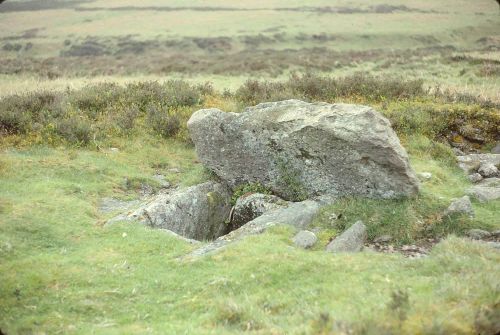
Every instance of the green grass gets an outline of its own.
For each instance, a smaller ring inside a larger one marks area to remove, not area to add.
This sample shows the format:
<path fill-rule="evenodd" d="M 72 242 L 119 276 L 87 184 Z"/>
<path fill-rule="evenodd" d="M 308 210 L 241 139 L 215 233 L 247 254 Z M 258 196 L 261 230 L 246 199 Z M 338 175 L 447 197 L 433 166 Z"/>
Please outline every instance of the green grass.
<path fill-rule="evenodd" d="M 151 230 L 135 223 L 123 223 L 104 228 L 103 223 L 109 216 L 97 211 L 98 199 L 107 196 L 130 198 L 138 197 L 134 190 L 124 187 L 125 178 L 147 178 L 159 170 L 173 183 L 187 185 L 202 181 L 208 177 L 195 159 L 193 149 L 177 142 L 151 137 L 141 137 L 122 143 L 118 152 L 39 147 L 5 149 L 0 157 L 0 306 L 0 328 L 7 333 L 126 333 L 135 334 L 150 333 L 227 334 L 249 330 L 257 333 L 316 334 L 344 324 L 357 333 L 470 333 L 474 328 L 475 317 L 480 308 L 489 308 L 499 301 L 497 277 L 500 270 L 498 253 L 481 245 L 451 237 L 435 248 L 428 259 L 412 260 L 380 254 L 333 255 L 323 252 L 326 239 L 342 228 L 326 229 L 316 250 L 305 251 L 294 248 L 291 241 L 295 231 L 289 227 L 278 227 L 260 236 L 251 237 L 216 255 L 193 261 L 182 261 L 178 259 L 195 247 L 159 231 Z M 494 216 L 499 210 L 499 201 L 485 205 L 473 203 L 478 217 L 472 221 L 461 216 L 439 222 L 433 215 L 440 212 L 452 196 L 459 196 L 468 184 L 463 175 L 440 156 L 428 154 L 429 141 L 421 138 L 407 140 L 415 170 L 433 172 L 433 180 L 423 184 L 423 193 L 418 199 L 398 201 L 344 200 L 330 208 L 345 215 L 347 224 L 362 217 L 368 225 L 371 237 L 389 230 L 402 243 L 418 237 L 418 230 L 427 223 L 434 225 L 436 231 L 444 224 L 443 232 L 462 232 L 449 226 L 499 228 Z M 391 309 L 391 294 L 401 289 L 409 294 L 409 307 L 404 310 L 405 318 L 401 320 L 399 310 Z M 181 174 L 168 173 L 171 167 L 180 168 Z M 420 222 L 426 215 L 435 221 Z"/>

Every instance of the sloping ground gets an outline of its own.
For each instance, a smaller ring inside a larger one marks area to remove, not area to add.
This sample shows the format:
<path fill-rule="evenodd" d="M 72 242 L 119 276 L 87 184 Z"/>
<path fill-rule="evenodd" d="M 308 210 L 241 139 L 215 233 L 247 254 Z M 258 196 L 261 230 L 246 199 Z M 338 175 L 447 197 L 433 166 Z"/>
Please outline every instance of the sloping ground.
<path fill-rule="evenodd" d="M 281 226 L 232 246 L 217 255 L 187 262 L 180 259 L 196 247 L 161 231 L 151 230 L 133 223 L 123 223 L 103 228 L 103 222 L 114 214 L 98 212 L 99 199 L 106 196 L 129 199 L 137 195 L 135 185 L 152 181 L 148 178 L 161 169 L 171 183 L 189 185 L 207 179 L 190 148 L 170 140 L 143 137 L 118 143 L 121 150 L 103 149 L 96 151 L 40 147 L 3 150 L 0 160 L 0 273 L 0 327 L 5 334 L 28 333 L 155 333 L 224 334 L 246 331 L 265 334 L 308 334 L 327 333 L 332 329 L 350 329 L 356 333 L 445 333 L 468 334 L 477 329 L 494 329 L 498 310 L 498 276 L 500 272 L 500 253 L 482 244 L 451 237 L 437 246 L 428 258 L 417 260 L 381 254 L 330 255 L 322 249 L 330 236 L 321 236 L 320 246 L 310 252 L 293 247 L 291 240 L 295 233 L 292 228 Z M 443 211 L 451 198 L 460 195 L 468 184 L 463 174 L 455 167 L 430 155 L 429 148 L 421 141 L 407 143 L 416 172 L 431 171 L 435 177 L 423 186 L 423 198 L 416 203 L 431 203 L 431 211 L 423 224 L 447 231 L 475 227 L 498 229 L 499 200 L 487 204 L 473 203 L 477 216 L 475 220 L 460 216 L 448 221 L 433 220 L 433 214 Z M 378 221 L 367 221 L 370 229 L 377 229 L 377 222 L 389 222 L 389 227 L 399 227 L 389 218 L 416 215 L 414 203 L 404 210 L 396 203 L 385 203 L 385 210 L 376 213 Z M 407 227 L 411 232 L 417 222 L 409 218 Z M 369 213 L 358 204 L 362 215 Z M 349 223 L 358 218 L 350 214 Z"/>

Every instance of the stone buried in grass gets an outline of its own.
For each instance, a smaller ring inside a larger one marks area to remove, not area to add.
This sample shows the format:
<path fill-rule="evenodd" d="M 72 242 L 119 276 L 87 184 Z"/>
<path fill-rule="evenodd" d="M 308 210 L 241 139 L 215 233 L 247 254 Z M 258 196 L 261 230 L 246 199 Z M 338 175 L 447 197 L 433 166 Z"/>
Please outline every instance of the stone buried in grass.
<path fill-rule="evenodd" d="M 327 245 L 326 250 L 329 252 L 337 253 L 340 252 L 358 252 L 362 250 L 365 242 L 367 238 L 367 231 L 365 226 L 362 221 L 358 221 L 339 236 L 333 240 Z"/>
<path fill-rule="evenodd" d="M 454 199 L 445 212 L 445 215 L 462 214 L 466 214 L 470 216 L 470 217 L 474 217 L 474 211 L 469 196 L 467 196 L 467 195 L 457 199 Z"/>
<path fill-rule="evenodd" d="M 246 183 L 260 183 L 284 199 L 295 201 L 322 195 L 345 196 L 353 195 L 377 198 L 392 198 L 415 195 L 418 191 L 418 181 L 409 163 L 407 154 L 401 145 L 388 120 L 371 108 L 366 106 L 343 104 L 309 103 L 296 100 L 264 103 L 248 108 L 242 114 L 226 113 L 214 108 L 196 111 L 188 122 L 188 128 L 200 160 L 233 188 Z"/>
<path fill-rule="evenodd" d="M 318 239 L 316 235 L 313 232 L 305 230 L 302 230 L 294 236 L 293 241 L 294 244 L 298 247 L 306 249 L 311 248 L 316 243 Z"/>

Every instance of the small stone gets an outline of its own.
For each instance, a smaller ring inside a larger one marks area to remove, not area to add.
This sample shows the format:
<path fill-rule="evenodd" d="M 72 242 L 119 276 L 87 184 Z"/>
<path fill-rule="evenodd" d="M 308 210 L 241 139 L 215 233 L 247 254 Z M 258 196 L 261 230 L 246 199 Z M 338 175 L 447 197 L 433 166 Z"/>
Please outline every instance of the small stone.
<path fill-rule="evenodd" d="M 480 174 L 478 173 L 474 173 L 468 176 L 469 180 L 473 183 L 476 183 L 482 180 L 483 178 L 484 177 Z"/>
<path fill-rule="evenodd" d="M 484 177 L 492 177 L 497 175 L 498 174 L 498 170 L 496 166 L 493 163 L 489 162 L 484 162 L 486 163 L 482 163 L 478 170 L 479 173 Z"/>
<path fill-rule="evenodd" d="M 176 168 L 171 168 L 167 170 L 168 172 L 173 173 L 180 173 L 180 169 Z"/>
<path fill-rule="evenodd" d="M 420 180 L 426 181 L 431 179 L 432 178 L 432 174 L 429 172 L 420 172 L 422 173 L 418 173 L 417 176 L 418 176 Z"/>
<path fill-rule="evenodd" d="M 109 148 L 109 151 L 113 153 L 118 153 L 120 150 L 118 148 L 112 147 L 113 148 Z"/>
<path fill-rule="evenodd" d="M 491 235 L 489 232 L 481 229 L 471 229 L 465 234 L 472 239 L 477 240 L 481 240 L 490 237 Z"/>
<path fill-rule="evenodd" d="M 391 241 L 392 240 L 392 236 L 387 234 L 383 235 L 382 235 L 374 239 L 374 243 L 387 243 Z"/>
<path fill-rule="evenodd" d="M 293 239 L 294 244 L 298 247 L 300 247 L 306 249 L 311 248 L 316 243 L 318 239 L 316 235 L 313 232 L 305 230 L 301 230 L 298 234 L 297 233 Z"/>
<path fill-rule="evenodd" d="M 336 253 L 341 252 L 358 252 L 362 250 L 365 241 L 367 237 L 367 233 L 366 228 L 362 221 L 358 221 L 339 236 L 332 241 L 328 244 L 326 250 L 330 252 Z"/>
<path fill-rule="evenodd" d="M 472 217 L 474 216 L 474 212 L 469 196 L 465 196 L 457 199 L 454 199 L 450 205 L 444 213 L 445 215 L 462 214 L 462 213 L 467 214 Z"/>

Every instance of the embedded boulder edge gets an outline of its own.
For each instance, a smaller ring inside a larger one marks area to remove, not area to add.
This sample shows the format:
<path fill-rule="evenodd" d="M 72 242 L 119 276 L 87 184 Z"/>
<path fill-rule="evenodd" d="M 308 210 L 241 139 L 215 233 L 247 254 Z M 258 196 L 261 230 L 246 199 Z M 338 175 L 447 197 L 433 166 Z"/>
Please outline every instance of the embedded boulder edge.
<path fill-rule="evenodd" d="M 158 195 L 150 202 L 130 214 L 128 218 L 138 220 L 151 227 L 165 229 L 169 230 L 188 239 L 203 240 L 212 240 L 227 233 L 229 228 L 225 222 L 229 216 L 231 208 L 230 200 L 231 196 L 230 190 L 224 185 L 220 183 L 210 181 L 184 189 L 177 190 L 171 193 L 163 194 Z"/>
<path fill-rule="evenodd" d="M 292 202 L 286 207 L 270 210 L 239 228 L 224 235 L 185 256 L 184 258 L 195 258 L 219 252 L 229 245 L 245 238 L 248 236 L 260 234 L 264 232 L 269 228 L 276 225 L 290 225 L 300 229 L 305 229 L 313 220 L 319 211 L 320 204 L 311 200 L 307 200 L 300 202 Z"/>
<path fill-rule="evenodd" d="M 365 242 L 367 238 L 367 229 L 362 221 L 358 221 L 339 236 L 333 240 L 327 245 L 326 250 L 333 253 L 346 252 L 358 252 L 362 250 Z"/>
<path fill-rule="evenodd" d="M 254 219 L 271 210 L 286 207 L 288 206 L 288 202 L 283 200 L 276 196 L 258 193 L 252 193 L 254 194 L 245 195 L 238 198 L 233 209 L 233 214 L 230 220 L 230 226 L 232 231 L 240 227 L 246 223 Z"/>
<path fill-rule="evenodd" d="M 188 129 L 195 146 L 198 157 L 202 163 L 216 174 L 233 189 L 239 185 L 249 183 L 260 183 L 285 200 L 297 201 L 326 195 L 335 196 L 362 196 L 374 198 L 393 198 L 416 195 L 419 189 L 418 180 L 409 163 L 407 154 L 387 119 L 368 106 L 345 104 L 309 103 L 297 100 L 287 100 L 279 102 L 264 103 L 246 109 L 241 113 L 227 113 L 217 109 L 205 109 L 195 112 L 188 122 Z"/>

